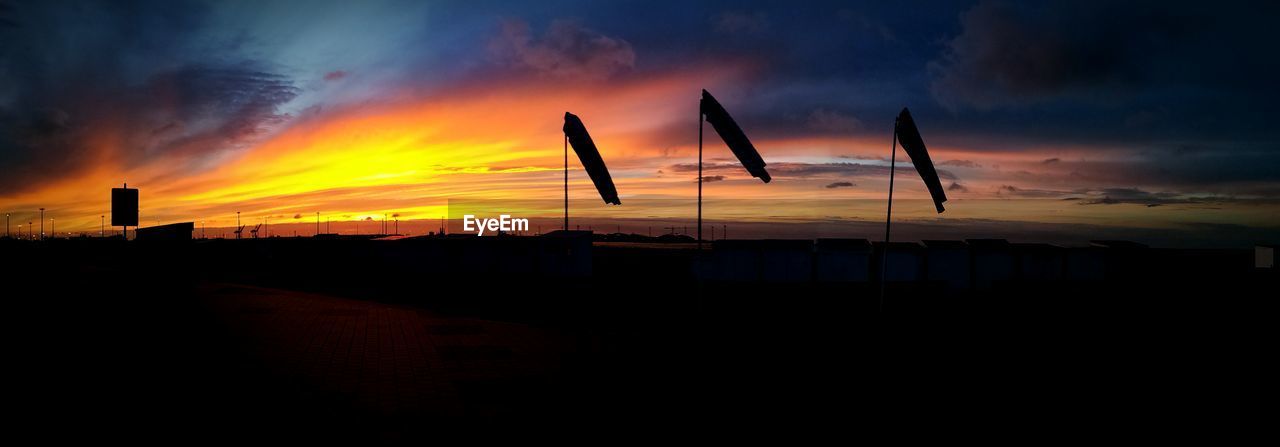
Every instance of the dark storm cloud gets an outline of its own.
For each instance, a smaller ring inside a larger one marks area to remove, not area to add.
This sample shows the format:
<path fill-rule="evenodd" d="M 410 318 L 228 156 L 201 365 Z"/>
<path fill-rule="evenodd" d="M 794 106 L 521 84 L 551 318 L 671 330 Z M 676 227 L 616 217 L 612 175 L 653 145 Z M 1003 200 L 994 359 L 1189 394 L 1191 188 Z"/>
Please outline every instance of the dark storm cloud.
<path fill-rule="evenodd" d="M 948 42 L 943 57 L 931 66 L 935 76 L 933 90 L 940 100 L 953 107 L 963 105 L 985 108 L 1032 103 L 1066 95 L 1088 97 L 1097 93 L 1123 91 L 1147 78 L 1148 63 L 1173 48 L 1183 47 L 1200 29 L 1193 14 L 1182 15 L 1168 8 L 1131 8 L 1072 2 L 1050 5 L 984 1 L 962 15 L 963 32 Z"/>
<path fill-rule="evenodd" d="M 0 2 L 0 28 L 17 28 L 18 24 L 12 16 L 13 8 L 8 2 Z"/>
<path fill-rule="evenodd" d="M 939 56 L 929 63 L 931 90 L 940 103 L 954 110 L 1013 111 L 1017 114 L 984 114 L 982 130 L 1008 128 L 1077 135 L 1076 139 L 1095 137 L 1125 138 L 1226 136 L 1251 138 L 1263 134 L 1275 138 L 1276 132 L 1262 122 L 1262 113 L 1277 111 L 1276 96 L 1268 85 L 1280 71 L 1280 63 L 1272 56 L 1275 39 L 1270 31 L 1277 7 L 1267 4 L 1236 2 L 1206 4 L 1199 2 L 1021 2 L 981 1 L 959 16 L 960 31 L 947 40 Z"/>
<path fill-rule="evenodd" d="M 845 181 L 840 182 L 833 182 L 826 185 L 825 184 L 825 188 L 830 189 L 840 188 L 845 187 L 852 187 L 856 185 L 854 183 Z"/>
<path fill-rule="evenodd" d="M 505 20 L 501 27 L 501 34 L 491 42 L 490 50 L 501 62 L 540 74 L 564 78 L 603 79 L 619 72 L 631 69 L 635 63 L 636 55 L 630 44 L 623 40 L 606 36 L 586 28 L 575 22 L 564 20 L 553 21 L 543 35 L 537 37 L 527 23 L 519 20 Z"/>
<path fill-rule="evenodd" d="M 1131 204 L 1141 204 L 1151 207 L 1175 203 L 1194 203 L 1193 199 L 1182 198 L 1179 194 L 1167 192 L 1154 193 L 1135 188 L 1108 188 L 1100 190 L 1086 191 L 1087 196 L 1078 200 L 1080 205 L 1105 205 L 1126 203 Z"/>
<path fill-rule="evenodd" d="M 90 163 L 108 159 L 125 166 L 159 155 L 181 155 L 191 163 L 222 150 L 239 148 L 289 117 L 278 109 L 299 93 L 289 78 L 273 73 L 262 64 L 221 54 L 192 54 L 193 48 L 218 49 L 223 44 L 195 39 L 206 11 L 200 4 L 160 2 L 84 3 L 73 8 L 41 3 L 24 3 L 10 13 L 33 26 L 1 31 L 0 45 L 0 145 L 0 168 L 9 174 L 0 178 L 0 187 L 14 191 L 36 179 L 73 175 Z M 56 39 L 44 34 L 43 30 L 60 29 Z"/>

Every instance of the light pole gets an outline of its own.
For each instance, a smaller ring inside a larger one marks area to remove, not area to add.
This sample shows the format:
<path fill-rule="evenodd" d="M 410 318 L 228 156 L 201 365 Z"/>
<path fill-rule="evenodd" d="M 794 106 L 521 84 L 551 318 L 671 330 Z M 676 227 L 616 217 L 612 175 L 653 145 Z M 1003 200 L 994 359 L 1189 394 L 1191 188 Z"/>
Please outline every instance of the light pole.
<path fill-rule="evenodd" d="M 320 213 L 316 211 L 316 235 L 320 235 Z"/>
<path fill-rule="evenodd" d="M 240 212 L 238 211 L 236 212 L 237 216 L 237 224 L 236 239 L 240 239 L 243 228 L 241 224 L 240 216 Z"/>
<path fill-rule="evenodd" d="M 43 241 L 44 235 L 44 227 L 43 229 L 44 221 L 44 214 L 45 208 L 40 208 L 40 219 L 41 221 L 39 239 Z"/>
<path fill-rule="evenodd" d="M 105 237 L 105 215 L 101 215 L 100 218 L 100 237 Z"/>
<path fill-rule="evenodd" d="M 57 238 L 56 233 L 56 223 L 54 219 L 50 217 L 51 228 L 51 232 L 52 236 L 56 239 Z"/>
<path fill-rule="evenodd" d="M 8 238 L 11 236 L 10 233 L 10 214 L 6 212 L 6 238 Z"/>

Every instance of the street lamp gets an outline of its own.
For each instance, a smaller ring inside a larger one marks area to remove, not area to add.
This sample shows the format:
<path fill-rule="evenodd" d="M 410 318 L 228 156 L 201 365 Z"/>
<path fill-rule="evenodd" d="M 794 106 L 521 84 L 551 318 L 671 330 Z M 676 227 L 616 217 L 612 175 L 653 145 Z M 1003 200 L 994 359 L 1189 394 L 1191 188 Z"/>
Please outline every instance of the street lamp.
<path fill-rule="evenodd" d="M 39 238 L 41 240 L 43 240 L 44 234 L 44 230 L 43 226 L 44 222 L 44 214 L 45 208 L 41 207 L 43 208 L 39 208 L 40 212 L 40 218 L 41 222 Z"/>

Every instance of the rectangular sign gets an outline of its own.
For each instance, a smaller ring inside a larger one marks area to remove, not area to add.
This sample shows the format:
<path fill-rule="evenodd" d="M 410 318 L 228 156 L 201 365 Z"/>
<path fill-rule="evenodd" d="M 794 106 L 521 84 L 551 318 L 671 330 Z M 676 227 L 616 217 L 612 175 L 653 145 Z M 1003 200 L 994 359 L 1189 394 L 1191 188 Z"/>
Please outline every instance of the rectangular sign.
<path fill-rule="evenodd" d="M 112 226 L 138 226 L 138 218 L 139 194 L 137 189 L 129 188 L 112 188 Z"/>

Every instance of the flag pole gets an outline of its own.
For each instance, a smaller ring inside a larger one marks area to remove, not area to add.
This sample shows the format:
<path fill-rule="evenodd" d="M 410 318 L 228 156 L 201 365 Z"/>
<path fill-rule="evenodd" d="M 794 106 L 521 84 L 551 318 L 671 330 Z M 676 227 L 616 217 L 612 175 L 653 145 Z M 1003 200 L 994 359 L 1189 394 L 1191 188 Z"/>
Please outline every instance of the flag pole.
<path fill-rule="evenodd" d="M 564 136 L 564 231 L 568 232 L 568 135 Z"/>
<path fill-rule="evenodd" d="M 886 215 L 886 223 L 885 238 L 882 253 L 879 310 L 883 311 L 886 286 L 887 258 L 889 249 L 891 221 L 892 200 L 896 159 L 896 147 L 898 124 L 898 120 L 895 118 L 891 150 L 890 181 L 889 186 L 887 210 Z"/>
<path fill-rule="evenodd" d="M 704 115 L 700 104 L 699 109 L 699 121 L 698 170 L 698 199 L 697 222 L 697 247 L 701 255 L 702 241 L 702 200 L 703 178 L 703 131 Z"/>

